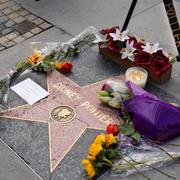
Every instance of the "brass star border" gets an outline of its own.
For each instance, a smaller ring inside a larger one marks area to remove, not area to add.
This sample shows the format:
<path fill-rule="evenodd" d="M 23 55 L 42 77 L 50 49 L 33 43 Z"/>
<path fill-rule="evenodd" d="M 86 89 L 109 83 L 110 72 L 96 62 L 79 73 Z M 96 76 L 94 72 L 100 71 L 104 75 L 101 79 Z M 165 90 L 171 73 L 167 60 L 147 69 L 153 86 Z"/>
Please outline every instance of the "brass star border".
<path fill-rule="evenodd" d="M 121 121 L 119 117 L 109 108 L 105 105 L 100 103 L 100 102 L 96 97 L 96 93 L 107 79 L 82 87 L 77 84 L 68 78 L 61 74 L 56 71 L 47 74 L 47 87 L 49 94 L 47 98 L 40 101 L 31 106 L 27 104 L 15 107 L 3 112 L 3 113 L 0 117 L 6 118 L 30 121 L 47 123 L 49 131 L 49 145 L 50 167 L 51 174 L 54 170 L 81 136 L 87 128 L 104 130 L 107 124 L 111 122 L 115 122 L 117 123 Z M 76 113 L 73 120 L 66 122 L 58 122 L 51 120 L 50 115 L 50 111 L 59 106 L 68 106 L 74 109 Z M 117 78 L 121 79 L 125 78 L 122 76 L 117 76 Z"/>

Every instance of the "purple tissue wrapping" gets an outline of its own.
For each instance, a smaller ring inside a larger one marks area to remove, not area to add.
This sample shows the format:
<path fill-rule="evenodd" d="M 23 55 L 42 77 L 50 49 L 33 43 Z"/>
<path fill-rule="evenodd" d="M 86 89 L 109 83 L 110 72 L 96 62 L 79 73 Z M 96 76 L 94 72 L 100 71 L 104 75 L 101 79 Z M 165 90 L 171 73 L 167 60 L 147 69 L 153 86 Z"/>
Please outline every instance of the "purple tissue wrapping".
<path fill-rule="evenodd" d="M 132 83 L 133 82 L 127 81 L 129 82 L 126 82 L 127 87 L 132 91 L 133 97 L 125 101 L 124 104 L 126 110 L 132 114 L 133 122 L 135 129 L 137 129 L 140 133 L 153 140 L 160 141 L 166 141 L 179 135 L 180 135 L 180 108 L 174 106 L 166 102 L 151 94 Z"/>

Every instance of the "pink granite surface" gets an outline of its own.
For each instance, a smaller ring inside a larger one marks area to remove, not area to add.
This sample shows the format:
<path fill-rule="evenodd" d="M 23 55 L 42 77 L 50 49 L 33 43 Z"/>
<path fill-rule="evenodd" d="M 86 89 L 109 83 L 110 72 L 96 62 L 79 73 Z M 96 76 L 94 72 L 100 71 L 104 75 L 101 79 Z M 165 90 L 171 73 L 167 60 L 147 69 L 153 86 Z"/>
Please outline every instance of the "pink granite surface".
<path fill-rule="evenodd" d="M 49 123 L 49 136 L 51 167 L 52 172 L 58 164 L 63 158 L 69 150 L 72 145 L 76 142 L 84 130 L 88 127 L 96 129 L 102 128 L 105 129 L 108 123 L 107 119 L 112 119 L 114 123 L 119 121 L 119 119 L 115 113 L 108 107 L 100 102 L 96 97 L 96 91 L 98 91 L 106 80 L 83 87 L 81 87 L 63 75 L 55 71 L 48 75 L 48 90 L 50 94 L 49 97 L 31 106 L 30 105 L 26 105 L 14 108 L 9 111 L 4 112 L 2 116 L 5 117 L 21 119 L 31 121 L 39 121 Z M 50 119 L 50 113 L 52 109 L 60 105 L 64 105 L 69 106 L 75 109 L 76 114 L 75 118 L 71 121 L 67 123 L 55 122 Z M 123 78 L 122 76 L 118 78 Z"/>

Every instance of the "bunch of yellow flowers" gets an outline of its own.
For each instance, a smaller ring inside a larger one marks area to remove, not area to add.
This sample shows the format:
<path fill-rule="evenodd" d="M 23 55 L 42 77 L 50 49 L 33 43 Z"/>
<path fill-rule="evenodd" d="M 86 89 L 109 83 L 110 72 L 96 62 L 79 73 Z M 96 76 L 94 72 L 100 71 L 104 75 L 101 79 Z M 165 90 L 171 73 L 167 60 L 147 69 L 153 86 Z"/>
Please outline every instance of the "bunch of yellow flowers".
<path fill-rule="evenodd" d="M 91 179 L 97 175 L 102 169 L 101 168 L 105 166 L 108 167 L 112 167 L 112 161 L 118 154 L 116 149 L 117 139 L 112 135 L 114 134 L 106 134 L 108 135 L 102 134 L 98 134 L 100 135 L 97 135 L 93 142 L 89 147 L 87 158 L 87 159 L 82 160 L 82 164 L 87 174 L 89 179 Z"/>
<path fill-rule="evenodd" d="M 29 64 L 33 65 L 38 63 L 39 62 L 43 60 L 43 57 L 40 51 L 36 50 L 35 50 L 33 54 L 28 57 L 28 60 Z"/>

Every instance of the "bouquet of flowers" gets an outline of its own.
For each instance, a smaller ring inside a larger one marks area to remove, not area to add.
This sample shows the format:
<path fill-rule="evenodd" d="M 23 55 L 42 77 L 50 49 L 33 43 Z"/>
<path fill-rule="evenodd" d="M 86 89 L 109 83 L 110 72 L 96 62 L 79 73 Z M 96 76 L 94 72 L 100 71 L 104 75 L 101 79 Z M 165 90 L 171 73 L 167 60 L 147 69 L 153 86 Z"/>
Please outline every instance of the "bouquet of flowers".
<path fill-rule="evenodd" d="M 106 135 L 103 135 L 104 139 L 103 143 L 100 146 L 95 143 L 102 135 L 98 135 L 93 143 L 93 148 L 95 149 L 99 146 L 98 152 L 93 160 L 90 157 L 91 151 L 88 152 L 88 159 L 85 161 L 81 161 L 87 173 L 89 178 L 96 177 L 102 174 L 104 168 L 112 168 L 111 174 L 114 176 L 123 177 L 127 176 L 136 172 L 140 174 L 146 179 L 151 180 L 142 172 L 151 169 L 153 169 L 166 176 L 172 179 L 177 179 L 158 168 L 169 165 L 173 162 L 177 163 L 180 159 L 180 152 L 172 152 L 159 145 L 170 139 L 179 135 L 180 131 L 180 108 L 166 102 L 137 86 L 128 80 L 125 87 L 128 88 L 131 93 L 127 100 L 118 101 L 122 104 L 120 106 L 119 116 L 123 119 L 123 123 L 119 125 L 115 124 L 108 124 L 106 131 Z M 106 145 L 106 136 L 110 136 L 115 138 L 116 146 L 112 146 L 114 154 L 113 159 L 110 159 L 111 156 L 106 156 L 106 164 L 103 159 L 101 153 L 105 151 L 103 147 Z M 107 82 L 105 90 L 109 92 L 112 91 L 112 85 L 107 87 Z M 173 146 L 180 146 L 180 145 L 176 144 L 166 143 L 166 145 Z M 93 170 L 92 174 L 88 172 L 90 165 Z M 120 86 L 115 86 L 119 89 Z M 87 160 L 89 162 L 86 164 Z M 91 144 L 90 147 L 91 150 Z"/>
<path fill-rule="evenodd" d="M 4 109 L 4 108 L 8 108 L 6 106 L 6 104 L 8 100 L 8 91 L 10 84 L 12 80 L 13 79 L 20 75 L 20 74 L 28 68 L 28 63 L 25 61 L 21 60 L 16 63 L 15 67 L 14 67 L 11 69 L 10 69 L 9 73 L 0 78 L 0 111 Z"/>
<path fill-rule="evenodd" d="M 124 108 L 131 114 L 134 126 L 136 129 L 148 138 L 158 141 L 165 141 L 177 136 L 180 134 L 180 108 L 175 105 L 170 104 L 140 88 L 131 82 L 129 81 L 125 83 L 127 84 L 127 86 L 131 91 L 133 95 L 130 99 L 124 101 Z"/>
<path fill-rule="evenodd" d="M 127 136 L 122 135 L 120 130 L 119 130 L 117 125 L 113 124 L 107 126 L 106 134 L 101 134 L 97 135 L 92 143 L 89 147 L 87 155 L 87 159 L 82 160 L 82 164 L 88 179 L 95 179 L 100 176 L 107 170 L 111 168 L 112 169 L 111 174 L 112 176 L 125 177 L 137 172 L 145 178 L 145 179 L 149 180 L 151 179 L 142 172 L 151 169 L 155 170 L 160 173 L 172 179 L 176 179 L 176 178 L 159 169 L 159 167 L 166 166 L 173 162 L 177 162 L 180 158 L 180 152 L 170 152 L 158 146 L 156 146 L 149 142 L 141 138 L 135 145 L 131 138 Z"/>
<path fill-rule="evenodd" d="M 125 82 L 121 80 L 115 79 L 110 79 L 112 80 L 108 80 L 102 87 L 101 90 L 97 92 L 97 98 L 103 102 L 114 108 L 119 109 L 121 108 L 121 105 L 124 100 L 129 98 L 130 96 L 130 92 L 128 88 L 126 86 Z"/>
<path fill-rule="evenodd" d="M 7 93 L 10 85 L 13 80 L 18 77 L 21 73 L 27 69 L 28 69 L 41 72 L 49 72 L 55 69 L 62 73 L 69 73 L 71 72 L 73 67 L 72 63 L 68 60 L 68 58 L 79 54 L 83 49 L 84 48 L 88 47 L 94 44 L 98 36 L 98 31 L 93 27 L 87 27 L 86 29 L 79 34 L 73 38 L 66 42 L 58 43 L 46 43 L 45 47 L 41 48 L 37 48 L 33 49 L 33 53 L 25 60 L 18 61 L 15 67 L 10 70 L 8 74 L 0 78 L 0 110 L 7 108 L 5 105 L 7 102 L 8 93 Z M 34 44 L 38 43 L 39 42 L 34 42 Z"/>
<path fill-rule="evenodd" d="M 101 173 L 103 167 L 112 167 L 113 165 L 112 161 L 118 157 L 118 152 L 116 147 L 117 145 L 117 139 L 111 134 L 106 134 L 108 135 L 102 134 L 98 134 L 100 135 L 97 135 L 93 142 L 90 146 L 88 152 L 87 159 L 82 160 L 82 163 L 86 171 L 88 176 L 90 179 L 96 176 Z"/>

